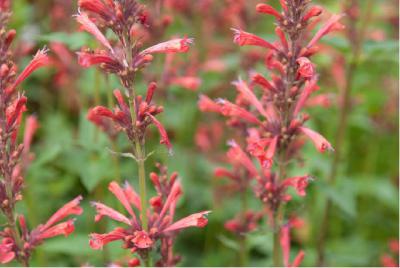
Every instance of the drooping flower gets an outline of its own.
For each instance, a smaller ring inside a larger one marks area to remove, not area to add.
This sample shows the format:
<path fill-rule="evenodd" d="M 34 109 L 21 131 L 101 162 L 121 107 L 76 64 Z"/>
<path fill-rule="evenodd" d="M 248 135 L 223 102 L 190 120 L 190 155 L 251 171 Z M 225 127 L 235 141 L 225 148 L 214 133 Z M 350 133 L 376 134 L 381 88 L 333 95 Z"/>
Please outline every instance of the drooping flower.
<path fill-rule="evenodd" d="M 316 132 L 308 128 L 304 127 L 299 127 L 300 131 L 310 138 L 311 140 L 314 144 L 317 149 L 321 152 L 326 152 L 324 151 L 329 150 L 333 151 L 333 147 L 331 145 L 323 136 Z"/>

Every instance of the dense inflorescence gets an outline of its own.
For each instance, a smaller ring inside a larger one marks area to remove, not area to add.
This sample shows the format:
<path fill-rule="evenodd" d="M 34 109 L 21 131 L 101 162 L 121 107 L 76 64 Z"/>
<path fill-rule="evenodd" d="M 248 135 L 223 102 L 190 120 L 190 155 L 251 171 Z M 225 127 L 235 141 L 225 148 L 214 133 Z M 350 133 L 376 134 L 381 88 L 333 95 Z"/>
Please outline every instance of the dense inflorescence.
<path fill-rule="evenodd" d="M 257 12 L 274 16 L 276 20 L 276 26 L 275 30 L 277 41 L 270 42 L 254 34 L 239 30 L 234 28 L 234 42 L 240 46 L 257 46 L 266 50 L 264 64 L 270 75 L 270 79 L 255 71 L 250 72 L 249 82 L 239 79 L 233 83 L 238 93 L 234 103 L 223 98 L 214 101 L 203 95 L 199 101 L 199 106 L 202 111 L 215 112 L 228 118 L 227 124 L 235 129 L 245 137 L 244 141 L 229 141 L 229 147 L 228 158 L 235 161 L 233 173 L 226 172 L 227 177 L 233 179 L 244 173 L 255 194 L 263 203 L 271 220 L 272 225 L 276 234 L 280 233 L 281 226 L 285 221 L 281 207 L 292 198 L 287 192 L 288 187 L 294 187 L 298 195 L 303 196 L 311 178 L 308 174 L 288 177 L 288 164 L 300 157 L 300 150 L 304 143 L 303 136 L 309 138 L 320 152 L 334 149 L 322 135 L 304 125 L 310 117 L 303 111 L 306 106 L 321 103 L 312 99 L 312 94 L 318 90 L 318 76 L 315 65 L 310 58 L 319 51 L 317 44 L 322 37 L 331 32 L 342 29 L 342 25 L 338 22 L 342 15 L 333 15 L 320 30 L 310 39 L 310 34 L 315 25 L 313 18 L 320 15 L 324 9 L 318 6 L 310 6 L 310 1 L 296 0 L 281 0 L 282 13 L 267 4 L 258 4 L 256 8 Z M 278 251 L 275 255 L 275 265 L 279 265 L 280 254 Z M 258 160 L 260 169 L 253 163 L 252 158 Z M 275 242 L 275 249 L 280 244 Z M 249 181 L 255 180 L 254 185 Z M 241 170 L 236 167 L 242 166 Z"/>
<path fill-rule="evenodd" d="M 163 112 L 163 107 L 153 103 L 153 97 L 157 87 L 156 83 L 150 81 L 145 97 L 137 94 L 135 74 L 150 64 L 155 54 L 187 52 L 193 40 L 189 38 L 177 38 L 143 49 L 138 27 L 149 27 L 149 14 L 146 10 L 145 6 L 134 0 L 119 1 L 81 0 L 77 2 L 81 11 L 75 16 L 82 28 L 94 36 L 104 48 L 92 50 L 85 48 L 78 53 L 79 64 L 84 67 L 98 65 L 104 72 L 114 74 L 118 77 L 123 88 L 123 92 L 114 89 L 114 95 L 117 101 L 117 107 L 113 110 L 103 106 L 97 106 L 89 110 L 88 119 L 97 125 L 112 138 L 119 132 L 125 133 L 132 146 L 132 152 L 122 154 L 133 158 L 138 164 L 139 190 L 137 195 L 128 182 L 123 189 L 115 181 L 110 184 L 109 189 L 123 205 L 129 214 L 130 218 L 98 202 L 93 203 L 97 211 L 96 221 L 105 216 L 126 224 L 128 228 L 117 228 L 108 234 L 92 234 L 90 243 L 93 249 L 100 249 L 103 245 L 115 240 L 124 240 L 124 248 L 129 249 L 132 253 L 137 252 L 146 265 L 151 265 L 150 252 L 158 247 L 156 241 L 161 240 L 160 249 L 161 257 L 158 263 L 165 266 L 174 265 L 180 259 L 172 254 L 173 241 L 177 231 L 190 226 L 204 227 L 207 222 L 206 216 L 208 211 L 193 214 L 183 219 L 173 223 L 173 219 L 177 200 L 181 193 L 181 188 L 176 174 L 172 175 L 169 181 L 164 178 L 166 174 L 161 175 L 162 180 L 156 175 L 152 173 L 150 177 L 159 195 L 147 201 L 146 192 L 146 176 L 144 163 L 147 157 L 145 150 L 145 143 L 147 130 L 150 125 L 156 126 L 161 136 L 160 143 L 165 145 L 171 153 L 172 147 L 166 130 L 156 116 Z M 102 32 L 108 29 L 112 31 L 117 39 L 107 39 Z M 136 215 L 131 205 L 135 207 L 141 215 Z M 135 259 L 135 264 L 140 265 L 139 259 Z"/>
<path fill-rule="evenodd" d="M 24 174 L 31 159 L 29 151 L 32 138 L 38 126 L 37 118 L 33 116 L 28 117 L 25 124 L 23 142 L 19 144 L 18 136 L 23 114 L 26 110 L 27 98 L 17 90 L 21 84 L 33 71 L 50 63 L 45 49 L 38 51 L 31 62 L 18 74 L 17 66 L 13 61 L 10 46 L 16 35 L 16 30 L 7 30 L 7 24 L 11 15 L 9 1 L 0 1 L 0 172 L 1 176 L 0 187 L 0 203 L 1 213 L 5 216 L 6 222 L 4 229 L 0 231 L 1 242 L 0 247 L 0 263 L 7 263 L 15 259 L 24 265 L 28 265 L 32 250 L 46 239 L 59 235 L 69 235 L 74 229 L 74 219 L 59 223 L 70 215 L 78 215 L 83 212 L 79 205 L 81 197 L 76 198 L 61 208 L 44 224 L 40 225 L 32 230 L 28 229 L 24 215 L 16 213 L 16 204 L 23 199 L 22 191 L 24 184 Z"/>

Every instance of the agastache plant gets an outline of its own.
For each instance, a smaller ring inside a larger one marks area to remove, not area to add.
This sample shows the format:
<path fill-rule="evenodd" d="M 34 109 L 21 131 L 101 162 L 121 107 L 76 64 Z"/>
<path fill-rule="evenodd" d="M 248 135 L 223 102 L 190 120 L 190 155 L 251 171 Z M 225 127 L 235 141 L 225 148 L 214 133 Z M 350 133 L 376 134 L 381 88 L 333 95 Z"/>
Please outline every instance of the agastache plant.
<path fill-rule="evenodd" d="M 310 38 L 311 29 L 316 26 L 313 18 L 319 16 L 324 10 L 318 6 L 310 6 L 310 0 L 280 0 L 282 11 L 278 11 L 270 5 L 261 3 L 256 6 L 257 12 L 274 16 L 276 20 L 275 33 L 278 41 L 270 42 L 254 34 L 234 28 L 234 42 L 240 46 L 255 46 L 265 49 L 265 66 L 270 75 L 270 80 L 261 74 L 254 71 L 250 72 L 250 82 L 239 79 L 233 83 L 238 93 L 235 102 L 231 102 L 225 99 L 212 100 L 205 96 L 200 97 L 199 106 L 202 111 L 216 112 L 228 118 L 228 125 L 240 130 L 245 136 L 245 142 L 240 143 L 233 140 L 229 142 L 231 159 L 240 164 L 245 172 L 247 180 L 252 184 L 255 196 L 261 200 L 268 215 L 269 221 L 274 233 L 273 250 L 273 266 L 289 265 L 288 257 L 289 229 L 284 210 L 286 203 L 292 199 L 291 195 L 287 192 L 288 187 L 293 187 L 299 196 L 305 196 L 307 187 L 311 179 L 309 174 L 299 174 L 293 177 L 288 177 L 289 163 L 296 160 L 304 143 L 303 137 L 308 138 L 315 146 L 318 151 L 323 152 L 333 149 L 329 142 L 319 133 L 309 128 L 305 124 L 309 117 L 303 110 L 307 106 L 311 96 L 318 90 L 318 76 L 315 64 L 310 60 L 319 50 L 317 45 L 320 39 L 329 33 L 344 28 L 338 21 L 343 15 L 334 15 Z M 305 254 L 301 251 L 292 265 L 298 266 Z M 226 172 L 226 176 L 232 178 L 238 177 L 230 172 Z M 258 160 L 260 169 L 253 163 L 253 158 Z M 216 175 L 223 175 L 221 171 Z"/>
<path fill-rule="evenodd" d="M 17 203 L 23 199 L 22 191 L 24 187 L 24 174 L 32 158 L 29 152 L 31 142 L 38 125 L 37 118 L 30 116 L 26 121 L 22 144 L 17 140 L 23 114 L 26 110 L 27 98 L 18 89 L 23 81 L 35 70 L 50 63 L 45 49 L 39 50 L 30 63 L 18 74 L 17 66 L 13 61 L 10 47 L 16 35 L 16 30 L 7 30 L 7 25 L 11 15 L 9 1 L 1 0 L 0 5 L 0 172 L 1 176 L 0 185 L 0 208 L 5 220 L 4 227 L 0 232 L 0 263 L 4 264 L 16 260 L 25 266 L 29 266 L 29 261 L 33 250 L 45 240 L 54 236 L 63 235 L 67 236 L 74 231 L 74 219 L 60 222 L 69 216 L 82 214 L 82 210 L 79 206 L 81 198 L 80 196 L 65 205 L 52 215 L 46 223 L 44 223 L 29 231 L 24 215 L 19 214 L 16 210 Z"/>
<path fill-rule="evenodd" d="M 204 227 L 207 223 L 206 216 L 210 211 L 200 212 L 174 222 L 174 215 L 176 203 L 182 191 L 177 174 L 173 174 L 167 179 L 166 171 L 161 167 L 161 175 L 151 173 L 150 178 L 157 192 L 157 196 L 147 200 L 146 183 L 145 161 L 148 156 L 145 150 L 146 133 L 149 126 L 154 125 L 159 131 L 161 137 L 160 143 L 165 145 L 171 153 L 172 147 L 167 132 L 156 116 L 163 111 L 163 107 L 154 103 L 152 99 L 158 85 L 153 82 L 149 83 L 145 97 L 137 94 L 135 79 L 136 73 L 151 63 L 154 54 L 187 52 L 193 40 L 189 38 L 179 38 L 157 44 L 143 50 L 140 36 L 136 35 L 135 27 L 147 25 L 148 13 L 143 5 L 134 0 L 113 1 L 109 0 L 81 0 L 77 2 L 80 10 L 75 19 L 81 24 L 82 29 L 90 33 L 98 40 L 103 47 L 95 50 L 83 49 L 78 54 L 78 60 L 81 66 L 88 67 L 95 65 L 99 66 L 104 72 L 114 74 L 119 78 L 123 91 L 114 90 L 114 95 L 117 101 L 117 107 L 113 110 L 103 106 L 97 106 L 89 110 L 87 117 L 110 136 L 118 132 L 124 132 L 131 145 L 131 152 L 122 154 L 133 158 L 138 164 L 139 189 L 138 194 L 128 182 L 122 188 L 116 181 L 110 182 L 109 189 L 121 203 L 129 215 L 129 217 L 99 202 L 92 203 L 97 212 L 95 222 L 105 216 L 124 224 L 124 228 L 119 227 L 106 234 L 91 233 L 90 246 L 95 249 L 100 249 L 106 244 L 112 241 L 119 240 L 123 241 L 123 247 L 127 249 L 132 253 L 137 253 L 143 261 L 142 265 L 151 266 L 152 262 L 150 253 L 157 248 L 159 240 L 161 257 L 158 263 L 167 266 L 175 264 L 180 259 L 172 254 L 172 247 L 177 231 L 191 226 Z M 116 40 L 108 40 L 103 33 L 107 28 L 115 34 Z M 140 264 L 139 258 L 134 258 L 131 263 Z"/>

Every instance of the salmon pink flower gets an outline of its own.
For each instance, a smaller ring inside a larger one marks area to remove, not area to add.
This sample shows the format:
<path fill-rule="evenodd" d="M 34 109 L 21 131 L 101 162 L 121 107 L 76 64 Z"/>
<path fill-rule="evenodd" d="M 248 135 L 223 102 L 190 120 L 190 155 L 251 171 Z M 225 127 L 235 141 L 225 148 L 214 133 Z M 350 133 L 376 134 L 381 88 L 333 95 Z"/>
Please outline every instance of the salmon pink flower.
<path fill-rule="evenodd" d="M 292 264 L 289 263 L 290 251 L 290 243 L 291 245 L 290 236 L 290 225 L 286 225 L 281 228 L 280 239 L 283 255 L 283 259 L 285 267 L 299 267 L 299 266 L 303 260 L 305 255 L 304 251 L 301 250 L 295 258 Z"/>
<path fill-rule="evenodd" d="M 0 262 L 1 264 L 5 264 L 11 261 L 15 258 L 16 255 L 14 251 L 13 252 L 14 244 L 14 240 L 13 242 L 11 238 L 3 238 L 1 243 L 0 246 Z"/>
<path fill-rule="evenodd" d="M 168 135 L 164 127 L 155 117 L 150 114 L 147 114 L 152 121 L 153 123 L 158 129 L 161 136 L 160 144 L 165 144 L 165 145 L 172 154 L 172 146 L 169 140 Z"/>
<path fill-rule="evenodd" d="M 44 66 L 49 65 L 50 61 L 50 60 L 47 54 L 48 50 L 47 49 L 43 49 L 38 51 L 32 60 L 25 68 L 17 77 L 12 85 L 6 89 L 7 95 L 8 95 L 12 94 L 18 85 L 19 85 L 32 73 L 39 68 L 43 67 Z"/>
<path fill-rule="evenodd" d="M 267 4 L 258 4 L 256 7 L 257 12 L 263 13 L 266 14 L 272 15 L 278 19 L 278 20 L 282 19 L 282 15 L 276 10 L 271 6 Z"/>
<path fill-rule="evenodd" d="M 296 61 L 299 65 L 298 74 L 302 77 L 306 79 L 307 79 L 311 78 L 315 76 L 315 69 L 314 65 L 308 58 L 304 57 L 301 57 L 296 60 Z"/>
<path fill-rule="evenodd" d="M 339 20 L 345 15 L 343 14 L 335 14 L 337 15 L 333 15 L 323 27 L 319 30 L 308 44 L 306 47 L 308 48 L 312 48 L 320 39 L 329 33 L 336 30 L 341 30 L 345 27 L 343 25 L 339 23 Z"/>
<path fill-rule="evenodd" d="M 158 201 L 161 205 L 154 208 L 157 209 L 149 219 L 148 228 L 149 231 L 143 229 L 142 223 L 136 215 L 136 213 L 131 206 L 133 204 L 138 207 L 138 200 L 134 190 L 127 182 L 124 190 L 115 182 L 110 182 L 109 189 L 121 203 L 129 215 L 129 218 L 113 209 L 103 204 L 96 202 L 93 203 L 96 209 L 97 213 L 95 220 L 98 221 L 101 217 L 106 216 L 112 219 L 123 223 L 128 226 L 124 228 L 118 227 L 109 233 L 103 234 L 94 233 L 90 235 L 90 246 L 94 249 L 100 249 L 106 244 L 113 241 L 121 240 L 125 243 L 125 247 L 134 250 L 147 250 L 151 249 L 157 239 L 164 237 L 168 237 L 175 232 L 188 227 L 204 227 L 207 223 L 206 215 L 211 211 L 205 211 L 193 214 L 180 220 L 173 222 L 173 213 L 176 202 L 181 193 L 181 188 L 179 182 L 175 179 L 176 175 L 171 175 L 171 181 L 173 184 L 168 187 L 162 189 L 169 189 L 167 193 L 162 193 L 158 186 L 160 182 L 157 175 L 153 173 L 153 182 L 160 197 Z M 159 206 L 162 210 L 158 210 Z"/>
<path fill-rule="evenodd" d="M 313 17 L 317 17 L 318 16 L 323 12 L 323 8 L 319 6 L 314 6 L 310 8 L 304 16 L 303 19 L 303 21 L 307 21 Z"/>
<path fill-rule="evenodd" d="M 243 46 L 247 45 L 252 46 L 258 46 L 278 51 L 278 50 L 275 45 L 274 45 L 267 41 L 253 34 L 236 29 L 232 28 L 234 32 L 234 43 L 238 44 L 239 46 Z"/>
<path fill-rule="evenodd" d="M 219 113 L 221 110 L 221 106 L 219 105 L 215 102 L 205 95 L 200 95 L 200 97 L 198 103 L 199 109 L 204 112 L 206 111 L 210 112 L 214 112 Z"/>
<path fill-rule="evenodd" d="M 262 124 L 260 120 L 254 115 L 248 111 L 241 107 L 226 100 L 220 99 L 219 98 L 218 102 L 221 106 L 221 107 L 220 111 L 222 115 L 229 117 L 235 117 L 239 119 L 242 119 L 250 123 L 257 124 Z"/>
<path fill-rule="evenodd" d="M 171 84 L 180 86 L 186 89 L 192 90 L 194 91 L 198 89 L 201 84 L 201 79 L 197 77 L 189 76 L 186 76 L 182 77 L 177 77 L 173 78 L 170 82 Z"/>
<path fill-rule="evenodd" d="M 117 61 L 106 53 L 94 53 L 82 52 L 78 52 L 78 63 L 83 67 L 87 68 L 92 66 L 93 65 L 98 65 L 98 64 L 102 65 L 104 70 L 110 70 L 110 72 L 116 72 L 122 68 L 118 61 Z"/>
<path fill-rule="evenodd" d="M 295 188 L 299 196 L 305 196 L 306 194 L 305 190 L 310 180 L 310 176 L 306 175 L 307 176 L 301 176 L 289 178 L 285 179 L 282 183 L 283 187 L 287 187 L 291 186 Z"/>
<path fill-rule="evenodd" d="M 113 49 L 111 45 L 107 39 L 103 34 L 98 28 L 94 22 L 90 19 L 86 13 L 78 13 L 75 17 L 78 22 L 82 25 L 83 29 L 93 35 L 103 46 L 107 48 L 111 51 L 113 51 Z"/>
<path fill-rule="evenodd" d="M 148 48 L 144 50 L 140 53 L 142 55 L 160 53 L 169 53 L 186 52 L 189 50 L 190 46 L 193 42 L 193 38 L 183 38 L 181 39 L 175 39 L 161 43 L 158 44 Z"/>
<path fill-rule="evenodd" d="M 333 147 L 331 145 L 323 136 L 316 132 L 308 128 L 304 127 L 299 127 L 300 131 L 310 138 L 311 140 L 314 144 L 317 149 L 321 152 L 326 152 L 324 151 L 329 150 L 333 151 Z"/>

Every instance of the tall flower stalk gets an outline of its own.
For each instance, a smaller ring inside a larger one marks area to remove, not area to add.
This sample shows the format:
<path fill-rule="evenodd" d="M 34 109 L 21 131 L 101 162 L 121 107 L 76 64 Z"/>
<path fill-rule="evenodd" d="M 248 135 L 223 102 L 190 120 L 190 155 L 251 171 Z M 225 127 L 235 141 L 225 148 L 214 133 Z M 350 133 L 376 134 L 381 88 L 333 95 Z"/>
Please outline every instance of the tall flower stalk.
<path fill-rule="evenodd" d="M 35 70 L 49 64 L 49 59 L 45 50 L 38 51 L 31 62 L 27 65 L 23 71 L 18 73 L 16 64 L 13 62 L 10 47 L 16 35 L 16 30 L 7 30 L 7 24 L 11 15 L 9 1 L 1 0 L 0 5 L 0 177 L 0 206 L 1 212 L 6 220 L 4 227 L 0 232 L 1 241 L 0 246 L 0 263 L 5 264 L 15 259 L 24 266 L 29 266 L 29 262 L 32 251 L 46 239 L 60 235 L 69 235 L 74 229 L 74 219 L 59 223 L 70 215 L 78 215 L 82 213 L 79 203 L 82 198 L 79 196 L 59 209 L 47 222 L 29 231 L 24 215 L 19 214 L 16 209 L 17 203 L 23 199 L 22 191 L 24 187 L 24 174 L 30 162 L 30 155 L 29 151 L 32 138 L 38 126 L 36 117 L 27 117 L 24 136 L 22 144 L 18 140 L 18 134 L 23 114 L 26 110 L 27 98 L 18 90 L 22 82 Z"/>
<path fill-rule="evenodd" d="M 203 111 L 217 112 L 229 118 L 228 124 L 233 127 L 245 128 L 245 144 L 240 144 L 234 141 L 229 142 L 230 150 L 234 150 L 235 160 L 247 170 L 248 174 L 247 179 L 251 181 L 255 195 L 262 201 L 273 231 L 273 266 L 289 265 L 288 250 L 290 222 L 287 221 L 284 209 L 286 203 L 293 198 L 287 193 L 288 186 L 295 188 L 298 195 L 303 196 L 311 179 L 310 175 L 296 174 L 290 177 L 289 166 L 300 156 L 300 150 L 306 137 L 313 142 L 318 151 L 323 152 L 333 149 L 329 142 L 320 134 L 304 125 L 310 116 L 303 112 L 304 108 L 312 103 L 312 94 L 318 90 L 318 76 L 315 65 L 310 58 L 319 51 L 317 44 L 322 37 L 331 32 L 342 29 L 342 25 L 338 22 L 342 15 L 334 15 L 310 38 L 310 34 L 315 25 L 313 18 L 319 16 L 323 11 L 322 7 L 316 6 L 310 6 L 310 1 L 302 0 L 280 0 L 282 11 L 278 11 L 268 4 L 258 4 L 255 9 L 260 13 L 275 16 L 277 26 L 275 30 L 277 41 L 270 42 L 254 34 L 240 30 L 234 29 L 234 42 L 241 46 L 257 46 L 265 49 L 265 66 L 270 72 L 270 79 L 254 71 L 250 72 L 250 79 L 249 84 L 240 78 L 233 83 L 238 93 L 234 103 L 224 99 L 213 101 L 202 95 L 199 105 Z M 292 265 L 297 266 L 305 254 L 301 251 Z M 259 161 L 259 168 L 252 162 L 252 156 Z"/>
<path fill-rule="evenodd" d="M 174 265 L 178 259 L 172 257 L 172 247 L 174 238 L 178 230 L 191 226 L 202 227 L 206 225 L 208 211 L 193 214 L 173 224 L 173 220 L 176 203 L 181 193 L 181 188 L 176 174 L 170 177 L 170 181 L 163 177 L 161 182 L 156 175 L 151 174 L 150 178 L 157 191 L 157 196 L 148 200 L 145 162 L 148 157 L 146 150 L 146 135 L 149 125 L 155 125 L 161 136 L 160 143 L 165 145 L 170 153 L 172 147 L 165 129 L 155 116 L 163 112 L 163 107 L 155 104 L 153 98 L 157 88 L 156 83 L 152 82 L 148 85 L 146 96 L 138 95 L 136 85 L 136 74 L 153 61 L 153 55 L 163 53 L 178 53 L 187 52 L 193 40 L 189 38 L 179 38 L 158 44 L 142 50 L 141 36 L 137 36 L 136 27 L 148 27 L 147 23 L 149 14 L 143 5 L 134 0 L 114 1 L 104 0 L 81 0 L 77 2 L 81 11 L 75 16 L 83 29 L 91 34 L 98 40 L 103 47 L 95 50 L 85 49 L 78 53 L 79 64 L 84 67 L 98 65 L 104 72 L 114 74 L 119 78 L 123 91 L 114 90 L 114 95 L 117 101 L 117 106 L 113 111 L 103 106 L 97 106 L 89 110 L 88 118 L 108 133 L 112 131 L 124 132 L 131 144 L 131 151 L 120 155 L 131 157 L 136 161 L 138 168 L 139 194 L 127 182 L 123 188 L 115 182 L 110 183 L 109 189 L 121 203 L 128 213 L 128 217 L 103 204 L 96 202 L 92 203 L 97 211 L 96 221 L 106 216 L 129 226 L 125 228 L 117 228 L 106 234 L 92 234 L 90 242 L 93 249 L 101 249 L 103 245 L 115 240 L 122 240 L 125 247 L 133 253 L 137 252 L 146 266 L 152 266 L 151 252 L 157 248 L 156 241 L 161 240 L 161 256 L 159 263 L 166 265 Z M 113 31 L 115 39 L 107 39 L 103 33 L 107 29 Z M 139 259 L 133 259 L 133 263 L 140 264 Z"/>

